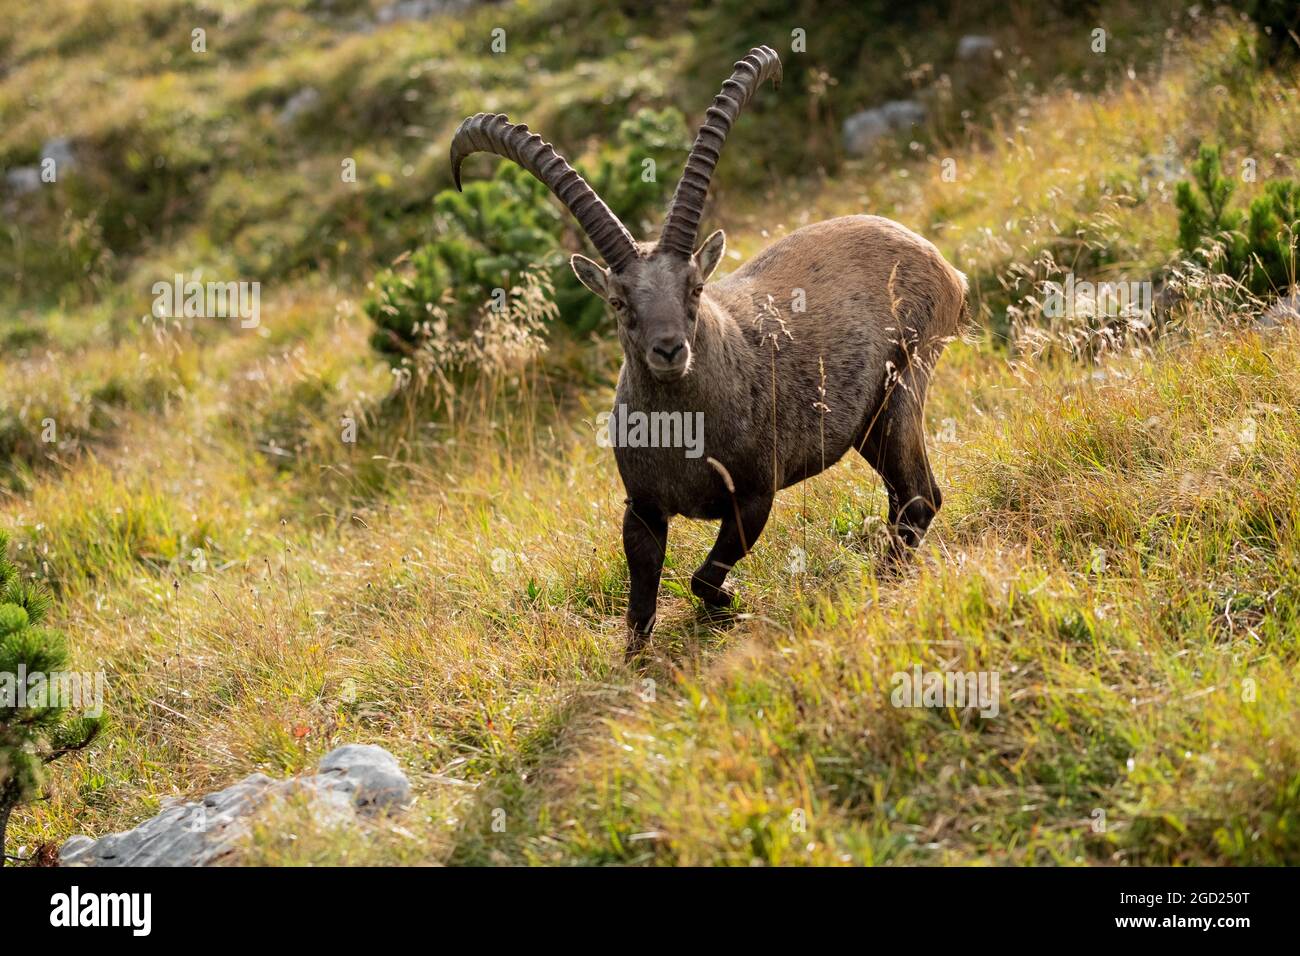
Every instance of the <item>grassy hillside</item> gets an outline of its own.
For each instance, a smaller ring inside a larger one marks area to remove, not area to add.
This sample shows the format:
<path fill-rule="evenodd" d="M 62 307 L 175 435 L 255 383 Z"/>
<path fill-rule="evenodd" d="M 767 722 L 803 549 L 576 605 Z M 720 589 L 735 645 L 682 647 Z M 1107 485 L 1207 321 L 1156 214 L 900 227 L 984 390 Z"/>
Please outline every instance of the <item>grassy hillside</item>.
<path fill-rule="evenodd" d="M 23 572 L 50 587 L 80 670 L 107 669 L 109 726 L 91 749 L 57 765 L 45 799 L 15 814 L 11 848 L 131 827 L 172 797 L 204 794 L 250 772 L 297 773 L 342 741 L 379 742 L 400 758 L 419 794 L 413 811 L 353 833 L 318 830 L 307 816 L 256 832 L 244 859 L 270 863 L 1300 863 L 1300 331 L 1180 254 L 1173 185 L 1202 143 L 1222 144 L 1230 171 L 1253 159 L 1258 181 L 1238 183 L 1237 204 L 1297 170 L 1300 116 L 1294 71 L 1256 63 L 1254 28 L 1234 14 L 1161 3 L 1108 4 L 1080 13 L 972 1 L 913 15 L 878 11 L 879 30 L 832 4 L 760 4 L 752 15 L 673 2 L 644 20 L 632 3 L 584 18 L 570 2 L 489 4 L 425 21 L 385 22 L 379 2 L 53 2 L 16 8 L 0 53 L 0 170 L 36 164 L 50 138 L 69 138 L 77 168 L 36 193 L 0 195 L 0 525 L 13 530 Z M 679 519 L 671 535 L 653 656 L 632 667 L 621 656 L 627 577 L 619 533 L 624 494 L 593 422 L 609 405 L 620 356 L 608 325 L 580 336 L 555 323 L 543 349 L 420 393 L 373 350 L 362 304 L 374 275 L 437 233 L 430 199 L 448 185 L 447 138 L 464 114 L 504 109 L 589 164 L 634 108 L 677 108 L 694 124 L 730 66 L 754 42 L 772 43 L 787 61 L 787 85 L 761 93 L 731 139 L 708 220 L 728 228 L 729 269 L 801 224 L 854 211 L 888 215 L 930 237 L 973 282 L 972 324 L 940 362 L 926 415 L 945 503 L 913 567 L 899 578 L 877 577 L 884 489 L 855 458 L 780 496 L 760 546 L 736 569 L 743 611 L 731 627 L 703 620 L 687 587 L 715 527 Z M 1100 337 L 1093 325 L 1044 320 L 1041 283 L 1067 273 L 1165 286 L 1179 303 L 1154 325 Z M 150 317 L 151 285 L 178 272 L 262 282 L 261 325 Z M 1000 673 L 1001 714 L 890 706 L 891 675 L 914 667 Z M 930 104 L 928 124 L 857 159 L 842 154 L 837 126 L 853 110 L 911 94 Z M 1001 52 L 984 75 L 954 55 L 963 32 L 992 34 Z M 786 54 L 797 27 L 808 30 L 808 54 Z M 507 54 L 488 47 L 495 26 L 507 29 Z M 1108 31 L 1104 55 L 1088 47 L 1098 24 Z"/>

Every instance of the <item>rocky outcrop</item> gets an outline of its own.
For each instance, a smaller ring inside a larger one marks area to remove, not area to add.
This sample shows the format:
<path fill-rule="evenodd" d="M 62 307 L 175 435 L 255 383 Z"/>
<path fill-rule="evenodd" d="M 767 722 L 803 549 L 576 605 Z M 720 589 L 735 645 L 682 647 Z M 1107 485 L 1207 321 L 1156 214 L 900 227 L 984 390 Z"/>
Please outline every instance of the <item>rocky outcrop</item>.
<path fill-rule="evenodd" d="M 306 799 L 316 820 L 323 826 L 344 826 L 355 823 L 359 815 L 398 810 L 410 800 L 411 786 L 396 759 L 383 748 L 372 745 L 351 744 L 338 747 L 321 760 L 316 773 L 277 781 L 259 772 L 199 801 L 175 804 L 131 830 L 94 839 L 83 835 L 70 838 L 60 850 L 60 863 L 72 866 L 203 866 L 231 861 L 261 811 L 277 798 L 296 796 Z"/>

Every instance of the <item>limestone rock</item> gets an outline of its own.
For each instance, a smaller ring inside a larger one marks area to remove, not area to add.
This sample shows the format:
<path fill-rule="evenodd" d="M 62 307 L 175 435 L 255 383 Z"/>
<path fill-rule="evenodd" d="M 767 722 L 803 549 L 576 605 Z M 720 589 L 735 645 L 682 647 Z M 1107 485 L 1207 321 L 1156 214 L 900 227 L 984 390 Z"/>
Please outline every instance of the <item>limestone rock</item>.
<path fill-rule="evenodd" d="M 363 744 L 348 744 L 335 749 L 320 762 L 317 777 L 321 786 L 336 789 L 349 795 L 358 809 L 390 809 L 404 804 L 410 799 L 410 785 L 395 757 L 379 746 Z"/>
<path fill-rule="evenodd" d="M 204 866 L 229 860 L 261 811 L 272 798 L 299 795 L 307 797 L 315 821 L 322 826 L 343 826 L 355 823 L 358 814 L 399 810 L 411 797 L 411 786 L 396 759 L 384 749 L 375 745 L 347 744 L 332 751 L 319 763 L 317 773 L 278 781 L 258 772 L 199 801 L 174 803 L 132 830 L 95 839 L 76 835 L 65 842 L 60 851 L 61 864 L 77 866 Z"/>

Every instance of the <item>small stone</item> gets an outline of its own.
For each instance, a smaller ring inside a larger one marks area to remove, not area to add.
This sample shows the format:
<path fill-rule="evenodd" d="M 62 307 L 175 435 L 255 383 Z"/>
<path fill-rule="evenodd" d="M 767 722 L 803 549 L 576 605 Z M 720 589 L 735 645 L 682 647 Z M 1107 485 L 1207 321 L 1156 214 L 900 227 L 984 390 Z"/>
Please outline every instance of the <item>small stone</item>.
<path fill-rule="evenodd" d="M 1280 296 L 1260 319 L 1259 324 L 1265 327 L 1273 327 L 1288 323 L 1294 323 L 1300 320 L 1300 292 L 1294 289 L 1287 295 Z"/>
<path fill-rule="evenodd" d="M 318 105 L 321 99 L 319 91 L 312 87 L 305 87 L 292 95 L 285 103 L 276 120 L 282 125 L 291 125 L 301 117 L 310 114 Z"/>
<path fill-rule="evenodd" d="M 917 100 L 894 100 L 874 108 L 857 112 L 846 119 L 842 127 L 842 137 L 846 151 L 853 156 L 866 156 L 879 140 L 897 131 L 909 129 L 924 122 L 927 115 L 926 107 Z"/>
<path fill-rule="evenodd" d="M 376 15 L 376 20 L 382 24 L 392 23 L 409 20 L 424 20 L 441 13 L 459 12 L 470 6 L 470 0 L 401 0 L 380 8 Z"/>
<path fill-rule="evenodd" d="M 16 167 L 6 172 L 5 177 L 6 191 L 18 196 L 29 194 L 38 190 L 41 186 L 40 168 L 36 166 Z"/>
<path fill-rule="evenodd" d="M 318 776 L 323 780 L 331 775 L 338 775 L 339 781 L 331 785 L 350 793 L 356 806 L 364 810 L 397 807 L 408 801 L 410 796 L 410 785 L 395 758 L 384 749 L 373 745 L 350 744 L 339 747 L 323 758 L 318 767 Z"/>
<path fill-rule="evenodd" d="M 68 137 L 55 137 L 46 141 L 42 147 L 41 154 L 42 161 L 49 159 L 54 160 L 58 174 L 75 169 L 77 164 L 71 141 Z"/>
<path fill-rule="evenodd" d="M 964 61 L 987 61 L 993 59 L 996 51 L 996 42 L 992 37 L 984 35 L 964 35 L 959 41 L 957 49 L 957 59 Z"/>

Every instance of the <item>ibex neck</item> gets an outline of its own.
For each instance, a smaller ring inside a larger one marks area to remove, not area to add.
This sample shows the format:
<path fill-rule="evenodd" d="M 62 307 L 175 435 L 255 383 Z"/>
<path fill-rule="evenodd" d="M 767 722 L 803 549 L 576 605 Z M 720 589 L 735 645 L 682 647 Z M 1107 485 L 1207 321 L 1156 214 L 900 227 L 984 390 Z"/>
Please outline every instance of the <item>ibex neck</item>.
<path fill-rule="evenodd" d="M 696 354 L 696 371 L 707 371 L 706 364 L 714 371 L 721 371 L 736 359 L 736 350 L 744 347 L 744 338 L 734 318 L 721 304 L 706 291 L 701 300 L 693 341 Z"/>

